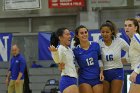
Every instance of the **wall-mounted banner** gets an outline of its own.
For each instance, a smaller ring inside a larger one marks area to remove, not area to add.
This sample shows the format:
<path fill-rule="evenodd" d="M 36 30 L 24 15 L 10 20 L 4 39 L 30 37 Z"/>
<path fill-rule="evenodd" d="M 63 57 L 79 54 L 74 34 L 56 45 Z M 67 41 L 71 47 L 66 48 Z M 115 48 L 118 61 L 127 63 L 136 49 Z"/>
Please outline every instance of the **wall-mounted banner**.
<path fill-rule="evenodd" d="M 9 61 L 10 57 L 11 46 L 12 42 L 12 34 L 7 33 L 4 33 L 0 34 L 0 62 L 7 61 Z"/>
<path fill-rule="evenodd" d="M 40 9 L 41 7 L 41 1 L 39 0 L 4 0 L 4 10 L 27 10 Z"/>
<path fill-rule="evenodd" d="M 89 4 L 88 6 L 89 8 L 94 7 L 92 8 L 101 7 L 99 8 L 104 7 L 122 7 L 127 6 L 127 0 L 88 0 L 88 4 Z"/>
<path fill-rule="evenodd" d="M 38 60 L 51 60 L 52 59 L 51 54 L 48 48 L 50 45 L 50 39 L 51 33 L 39 32 L 38 37 Z"/>
<path fill-rule="evenodd" d="M 92 3 L 109 3 L 111 1 L 109 0 L 92 0 Z"/>
<path fill-rule="evenodd" d="M 84 7 L 85 3 L 85 0 L 48 0 L 49 8 L 64 8 L 77 7 Z"/>
<path fill-rule="evenodd" d="M 38 49 L 39 53 L 38 51 L 39 55 L 38 53 L 39 57 L 38 55 L 39 60 L 52 60 L 51 54 L 48 48 L 50 45 L 50 39 L 51 33 L 43 32 L 39 32 L 38 37 Z M 98 42 L 100 38 L 102 38 L 99 30 L 89 30 L 89 40 L 92 41 Z M 118 36 L 122 38 L 128 43 L 129 43 L 129 41 L 128 37 L 125 33 L 123 29 L 120 29 L 120 33 L 118 33 Z M 74 42 L 72 39 L 71 45 L 71 48 L 75 47 L 74 46 Z M 71 35 L 73 40 L 74 34 L 74 32 L 71 32 Z M 125 54 L 125 53 L 123 50 L 122 54 L 122 58 Z"/>

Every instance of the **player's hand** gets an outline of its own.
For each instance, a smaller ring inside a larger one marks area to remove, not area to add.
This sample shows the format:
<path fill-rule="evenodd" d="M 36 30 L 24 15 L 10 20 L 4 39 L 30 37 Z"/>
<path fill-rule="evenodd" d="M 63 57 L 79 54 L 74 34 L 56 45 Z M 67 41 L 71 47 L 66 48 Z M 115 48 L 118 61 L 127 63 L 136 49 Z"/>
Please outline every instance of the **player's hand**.
<path fill-rule="evenodd" d="M 53 52 L 57 51 L 57 47 L 56 49 L 52 44 L 50 47 L 48 47 L 51 52 Z"/>
<path fill-rule="evenodd" d="M 77 70 L 78 76 L 80 73 L 80 68 L 78 66 Z"/>
<path fill-rule="evenodd" d="M 136 81 L 137 73 L 134 71 L 133 71 L 130 76 L 129 80 L 134 83 Z"/>
<path fill-rule="evenodd" d="M 100 74 L 100 81 L 103 81 L 104 79 L 103 71 L 101 71 Z"/>
<path fill-rule="evenodd" d="M 65 65 L 62 61 L 62 63 L 60 63 L 59 62 L 58 67 L 61 72 L 64 68 L 65 70 Z"/>

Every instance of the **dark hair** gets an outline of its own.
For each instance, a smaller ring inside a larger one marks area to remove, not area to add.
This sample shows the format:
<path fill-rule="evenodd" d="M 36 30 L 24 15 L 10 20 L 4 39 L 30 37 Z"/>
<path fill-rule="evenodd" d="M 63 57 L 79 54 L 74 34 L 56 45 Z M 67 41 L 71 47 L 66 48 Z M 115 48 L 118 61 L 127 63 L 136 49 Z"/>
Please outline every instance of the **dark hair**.
<path fill-rule="evenodd" d="M 100 30 L 104 27 L 109 27 L 111 31 L 113 36 L 112 37 L 113 40 L 115 36 L 116 38 L 118 31 L 118 30 L 116 26 L 112 21 L 108 20 L 103 24 L 101 25 Z"/>
<path fill-rule="evenodd" d="M 139 34 L 140 34 L 139 28 L 139 24 L 138 21 L 134 18 L 128 18 L 124 20 L 127 21 L 132 21 L 133 23 L 137 28 L 136 32 Z"/>
<path fill-rule="evenodd" d="M 81 25 L 79 26 L 75 29 L 75 33 L 74 40 L 75 41 L 74 46 L 76 46 L 80 44 L 80 42 L 79 38 L 77 38 L 78 33 L 81 28 L 83 28 L 87 29 L 88 32 L 88 30 L 85 26 Z"/>
<path fill-rule="evenodd" d="M 50 44 L 56 47 L 58 46 L 60 39 L 59 41 L 59 36 L 63 36 L 64 30 L 68 29 L 66 28 L 59 28 L 59 30 L 58 28 L 56 32 L 52 32 L 50 39 Z"/>

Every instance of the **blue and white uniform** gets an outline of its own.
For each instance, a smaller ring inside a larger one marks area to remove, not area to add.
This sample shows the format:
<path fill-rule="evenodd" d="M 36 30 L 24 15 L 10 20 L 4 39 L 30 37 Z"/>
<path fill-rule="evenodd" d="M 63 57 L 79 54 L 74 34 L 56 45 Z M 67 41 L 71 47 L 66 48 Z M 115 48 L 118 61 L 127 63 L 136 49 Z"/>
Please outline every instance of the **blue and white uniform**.
<path fill-rule="evenodd" d="M 138 33 L 134 34 L 134 35 L 131 39 L 131 41 L 129 51 L 129 61 L 131 64 L 131 69 L 133 70 L 138 74 L 136 78 L 136 82 L 134 83 L 139 84 L 140 84 L 140 35 Z"/>
<path fill-rule="evenodd" d="M 98 43 L 92 42 L 87 50 L 84 49 L 79 46 L 81 45 L 79 45 L 75 48 L 73 49 L 76 60 L 80 68 L 79 69 L 79 84 L 86 83 L 92 86 L 97 85 L 95 84 L 99 84 L 101 83 L 100 80 L 99 76 L 100 72 L 99 61 L 98 62 L 100 55 L 100 48 Z"/>
<path fill-rule="evenodd" d="M 121 50 L 124 50 L 128 52 L 129 50 L 129 45 L 122 39 L 118 37 L 113 39 L 111 44 L 110 46 L 106 46 L 102 38 L 99 42 L 101 49 L 101 55 L 104 68 L 104 72 L 105 80 L 109 82 L 111 82 L 111 81 L 116 79 L 119 80 L 124 80 L 124 76 L 123 65 L 121 61 Z"/>
<path fill-rule="evenodd" d="M 52 56 L 54 61 L 57 63 L 63 62 L 65 64 L 65 68 L 62 70 L 61 75 L 60 85 L 59 86 L 61 93 L 63 93 L 64 89 L 72 85 L 76 85 L 77 83 L 77 74 L 74 62 L 74 56 L 73 51 L 68 47 L 67 49 L 65 46 L 61 45 L 58 47 L 58 51 L 54 52 L 52 52 Z"/>

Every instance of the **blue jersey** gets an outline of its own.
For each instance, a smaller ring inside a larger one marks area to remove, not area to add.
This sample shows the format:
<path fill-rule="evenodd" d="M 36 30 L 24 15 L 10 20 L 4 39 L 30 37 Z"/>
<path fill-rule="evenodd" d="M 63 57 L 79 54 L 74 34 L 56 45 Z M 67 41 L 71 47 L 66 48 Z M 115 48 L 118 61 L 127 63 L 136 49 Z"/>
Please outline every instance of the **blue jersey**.
<path fill-rule="evenodd" d="M 23 74 L 21 78 L 22 79 L 24 79 L 24 72 L 26 64 L 24 57 L 20 54 L 16 55 L 18 56 L 13 56 L 11 60 L 10 67 L 10 69 L 9 69 L 11 72 L 11 78 L 12 80 L 16 80 L 19 74 L 20 71 L 22 74 Z"/>
<path fill-rule="evenodd" d="M 92 42 L 90 45 L 89 49 L 87 50 L 82 49 L 80 46 L 80 45 L 75 48 L 74 48 L 73 52 L 74 50 L 75 57 L 80 68 L 79 71 L 79 76 L 86 79 L 94 79 L 99 78 L 99 76 L 100 70 L 98 61 L 100 54 L 100 48 L 98 43 Z"/>

